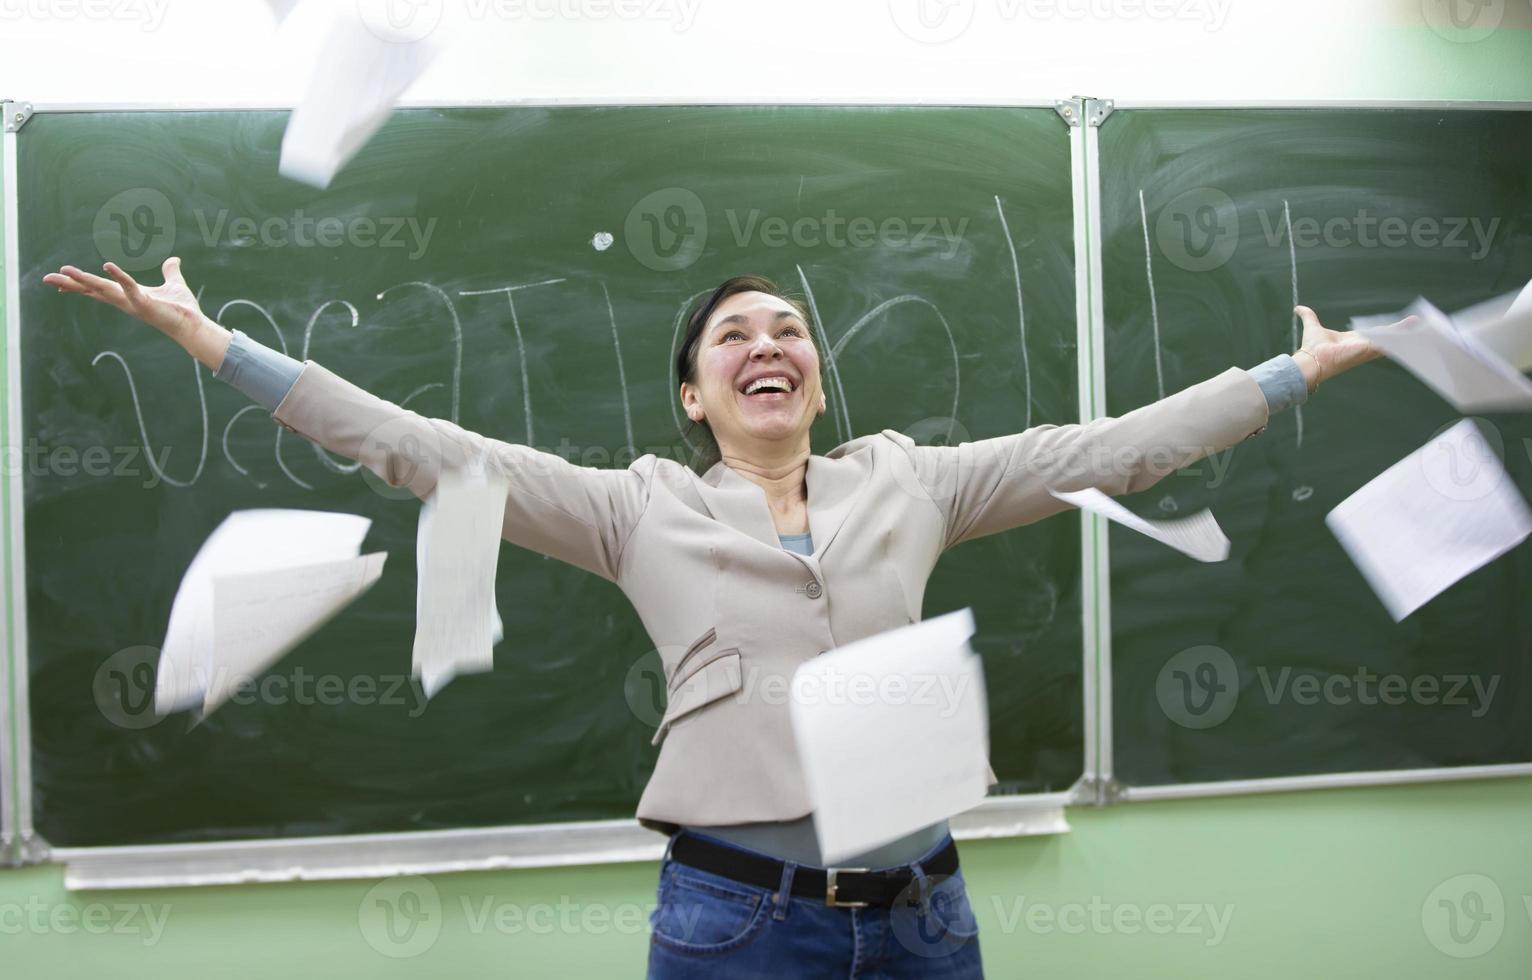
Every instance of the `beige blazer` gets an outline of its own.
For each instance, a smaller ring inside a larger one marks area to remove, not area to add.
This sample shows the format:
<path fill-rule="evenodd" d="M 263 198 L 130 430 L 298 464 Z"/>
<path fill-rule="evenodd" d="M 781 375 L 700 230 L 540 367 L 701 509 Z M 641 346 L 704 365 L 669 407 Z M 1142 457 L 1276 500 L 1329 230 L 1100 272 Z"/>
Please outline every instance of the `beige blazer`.
<path fill-rule="evenodd" d="M 442 468 L 481 458 L 508 477 L 510 489 L 503 527 L 504 539 L 614 581 L 632 602 L 661 657 L 668 684 L 668 704 L 653 741 L 662 747 L 636 813 L 641 824 L 668 834 L 678 825 L 799 819 L 811 811 L 789 721 L 785 687 L 798 665 L 830 648 L 920 620 L 924 587 L 941 553 L 960 543 L 1038 520 L 1067 508 L 1047 491 L 1095 487 L 1112 496 L 1144 490 L 1172 471 L 1260 432 L 1266 424 L 1267 402 L 1254 378 L 1236 368 L 1123 416 L 1078 424 L 1037 426 L 1020 433 L 946 447 L 920 446 L 894 429 L 854 439 L 808 461 L 806 479 L 813 555 L 804 557 L 781 547 L 762 489 L 720 462 L 701 477 L 674 460 L 645 455 L 623 470 L 581 467 L 552 454 L 480 436 L 443 419 L 426 418 L 370 394 L 310 360 L 272 416 L 284 427 L 365 466 L 390 485 L 427 496 Z"/>

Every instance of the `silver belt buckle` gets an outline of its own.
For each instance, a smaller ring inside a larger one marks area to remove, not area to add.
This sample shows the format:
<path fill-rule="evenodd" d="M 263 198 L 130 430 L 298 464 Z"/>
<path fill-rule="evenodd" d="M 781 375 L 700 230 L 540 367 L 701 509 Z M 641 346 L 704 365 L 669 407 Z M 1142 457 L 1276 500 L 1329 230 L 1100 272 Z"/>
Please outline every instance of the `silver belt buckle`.
<path fill-rule="evenodd" d="M 826 906 L 831 907 L 850 908 L 867 907 L 870 903 L 859 901 L 840 901 L 837 897 L 837 875 L 839 871 L 858 872 L 865 872 L 871 869 L 860 867 L 848 867 L 844 868 L 826 868 L 827 875 Z"/>

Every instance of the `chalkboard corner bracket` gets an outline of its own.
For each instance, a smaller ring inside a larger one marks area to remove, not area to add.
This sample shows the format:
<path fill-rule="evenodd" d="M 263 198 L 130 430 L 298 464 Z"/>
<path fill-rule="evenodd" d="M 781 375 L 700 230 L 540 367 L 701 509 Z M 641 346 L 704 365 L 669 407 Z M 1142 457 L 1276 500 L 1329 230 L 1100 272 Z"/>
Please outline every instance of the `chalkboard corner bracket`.
<path fill-rule="evenodd" d="M 34 114 L 33 103 L 8 100 L 4 100 L 0 105 L 0 109 L 3 109 L 4 132 L 9 133 L 18 132 Z"/>
<path fill-rule="evenodd" d="M 1103 806 L 1110 805 L 1120 802 L 1124 799 L 1124 787 L 1113 777 L 1090 776 L 1083 780 L 1076 795 L 1086 805 Z"/>
<path fill-rule="evenodd" d="M 1111 99 L 1084 98 L 1083 103 L 1086 123 L 1091 127 L 1100 128 L 1115 109 L 1115 101 Z"/>
<path fill-rule="evenodd" d="M 13 852 L 16 856 L 17 863 L 21 865 L 35 865 L 49 863 L 52 859 L 52 849 L 50 844 L 42 837 L 34 833 L 27 833 L 20 836 L 17 849 Z"/>
<path fill-rule="evenodd" d="M 1053 104 L 1056 112 L 1070 129 L 1079 128 L 1083 114 L 1083 104 L 1085 100 L 1078 97 L 1073 97 L 1068 99 L 1055 99 Z"/>

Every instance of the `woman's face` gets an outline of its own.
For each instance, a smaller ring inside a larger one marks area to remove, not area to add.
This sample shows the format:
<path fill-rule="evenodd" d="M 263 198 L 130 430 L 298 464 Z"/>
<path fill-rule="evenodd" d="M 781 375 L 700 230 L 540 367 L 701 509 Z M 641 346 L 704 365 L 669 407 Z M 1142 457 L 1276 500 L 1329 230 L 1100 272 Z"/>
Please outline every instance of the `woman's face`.
<path fill-rule="evenodd" d="M 697 343 L 695 383 L 681 385 L 681 397 L 688 416 L 695 421 L 706 420 L 721 447 L 747 448 L 753 442 L 803 440 L 816 417 L 824 411 L 818 355 L 805 322 L 789 302 L 766 293 L 745 291 L 728 297 L 714 310 Z M 790 393 L 768 386 L 759 393 L 746 394 L 754 381 L 764 377 L 784 377 L 791 389 Z"/>

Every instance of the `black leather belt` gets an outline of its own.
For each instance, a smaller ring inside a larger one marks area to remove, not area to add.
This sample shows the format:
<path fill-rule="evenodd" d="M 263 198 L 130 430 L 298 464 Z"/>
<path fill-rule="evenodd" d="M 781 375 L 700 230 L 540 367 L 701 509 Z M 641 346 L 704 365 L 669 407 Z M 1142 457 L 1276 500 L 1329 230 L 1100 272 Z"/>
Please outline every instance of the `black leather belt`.
<path fill-rule="evenodd" d="M 877 870 L 857 868 L 829 868 L 798 866 L 794 872 L 791 893 L 798 897 L 821 899 L 830 907 L 891 907 L 914 879 L 913 870 L 908 866 Z M 678 863 L 723 876 L 744 884 L 774 890 L 780 888 L 785 862 L 766 856 L 748 853 L 680 831 L 674 836 L 669 853 L 670 858 Z M 956 844 L 950 840 L 945 847 L 921 866 L 926 875 L 952 875 L 959 867 Z"/>

